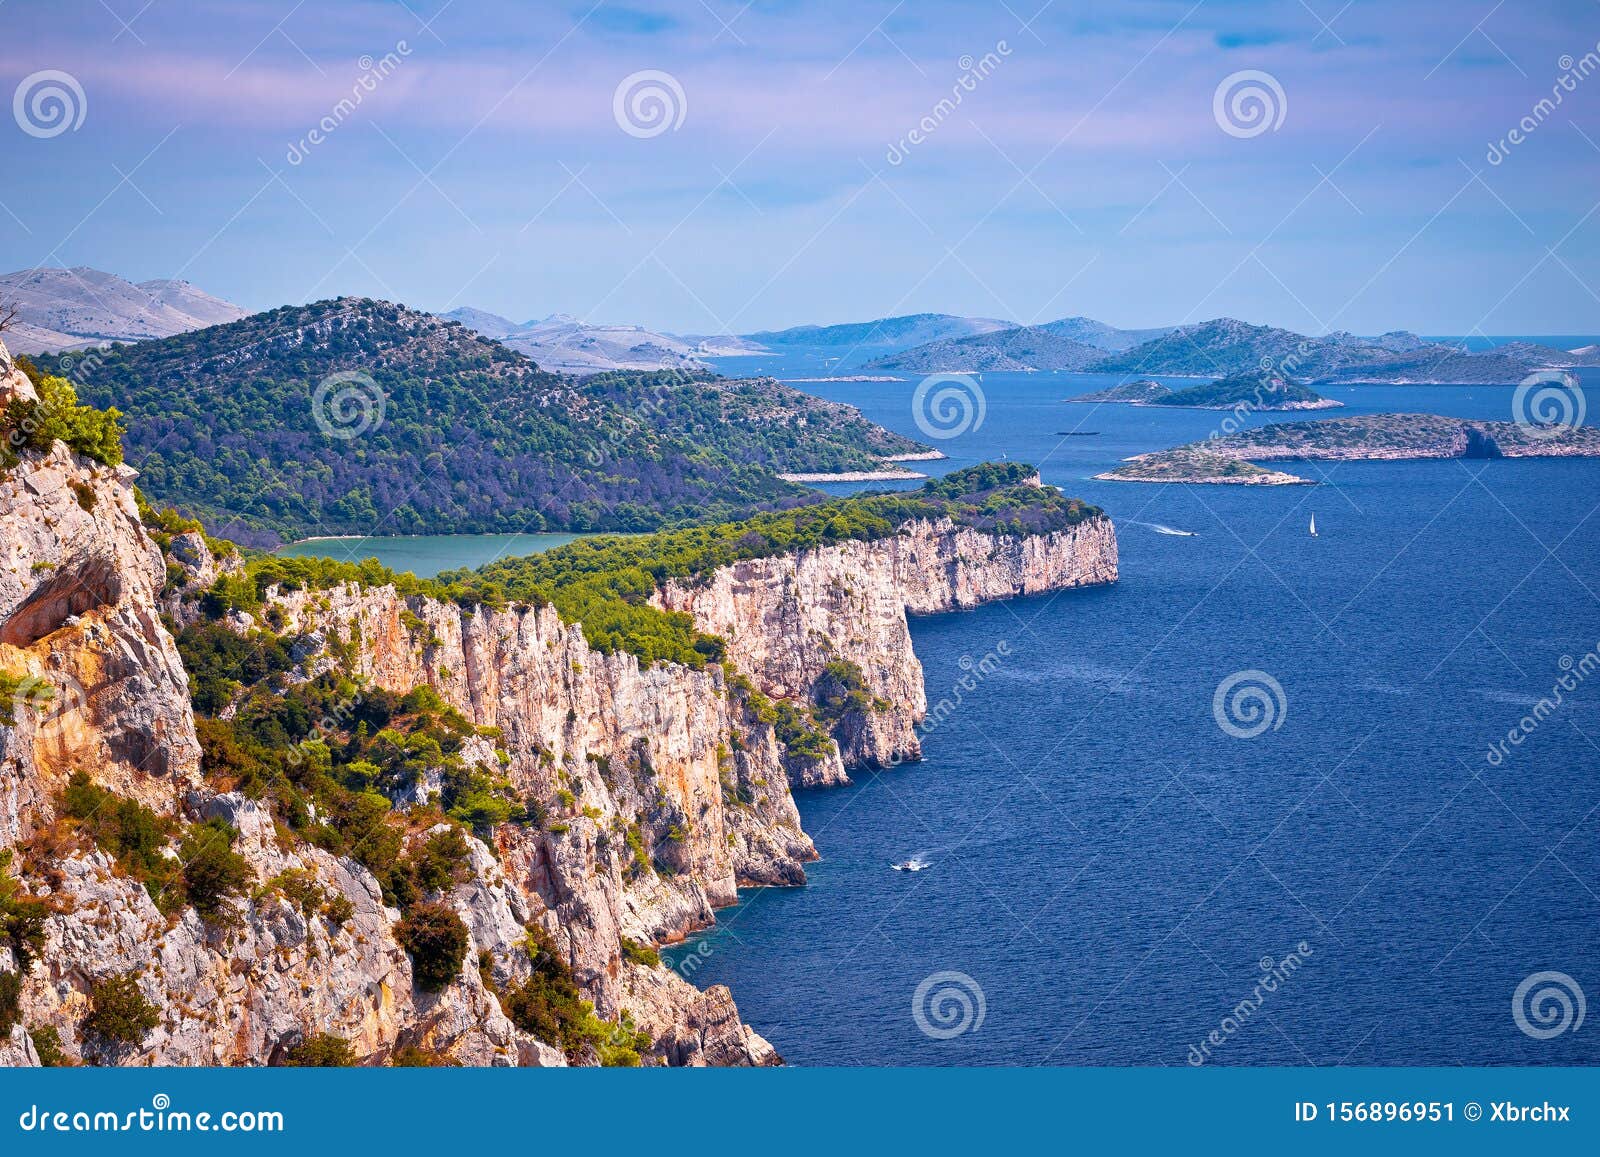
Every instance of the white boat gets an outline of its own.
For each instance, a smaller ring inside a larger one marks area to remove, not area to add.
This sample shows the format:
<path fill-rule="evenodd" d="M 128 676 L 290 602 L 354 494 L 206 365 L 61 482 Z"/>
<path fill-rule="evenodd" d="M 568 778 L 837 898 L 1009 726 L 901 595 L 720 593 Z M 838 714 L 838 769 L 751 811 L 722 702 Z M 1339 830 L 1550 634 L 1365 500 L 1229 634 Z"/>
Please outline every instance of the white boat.
<path fill-rule="evenodd" d="M 1314 514 L 1312 514 L 1310 518 L 1309 531 L 1310 536 L 1314 537 L 1318 536 Z"/>
<path fill-rule="evenodd" d="M 891 865 L 894 870 L 901 871 L 915 872 L 920 871 L 932 866 L 930 863 L 914 856 L 912 859 Z"/>

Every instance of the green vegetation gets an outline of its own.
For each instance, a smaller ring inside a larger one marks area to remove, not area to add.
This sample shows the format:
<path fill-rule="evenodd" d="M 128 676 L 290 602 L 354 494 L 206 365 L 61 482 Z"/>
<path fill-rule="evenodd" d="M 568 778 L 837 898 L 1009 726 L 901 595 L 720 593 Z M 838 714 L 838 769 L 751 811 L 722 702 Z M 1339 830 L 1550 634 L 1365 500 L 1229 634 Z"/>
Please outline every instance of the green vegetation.
<path fill-rule="evenodd" d="M 624 936 L 621 940 L 622 955 L 630 962 L 650 967 L 658 967 L 661 963 L 658 951 L 650 945 L 636 941 Z"/>
<path fill-rule="evenodd" d="M 225 914 L 227 901 L 243 892 L 253 875 L 248 862 L 231 849 L 238 833 L 222 819 L 214 818 L 188 828 L 179 847 L 179 855 L 186 898 L 200 915 L 208 919 L 218 919 Z"/>
<path fill-rule="evenodd" d="M 182 907 L 184 896 L 180 863 L 163 855 L 177 825 L 138 803 L 95 785 L 81 769 L 72 775 L 60 801 L 62 815 L 78 821 L 79 829 L 114 860 L 121 871 L 142 883 L 161 911 L 170 913 Z"/>
<path fill-rule="evenodd" d="M 205 918 L 214 920 L 225 916 L 227 900 L 242 894 L 252 877 L 248 862 L 230 849 L 237 833 L 223 820 L 215 819 L 191 826 L 184 832 L 175 860 L 165 854 L 179 825 L 136 802 L 95 785 L 82 770 L 74 773 L 61 797 L 62 815 L 77 821 L 79 829 L 115 860 L 120 870 L 143 884 L 159 908 L 168 914 L 189 903 Z"/>
<path fill-rule="evenodd" d="M 849 714 L 862 714 L 887 709 L 888 703 L 870 694 L 864 673 L 853 660 L 834 660 L 826 664 L 813 689 L 817 715 L 829 723 L 834 723 Z"/>
<path fill-rule="evenodd" d="M 138 1044 L 148 1032 L 160 1023 L 159 1009 L 144 997 L 137 984 L 138 972 L 129 972 L 109 976 L 93 983 L 90 988 L 91 1011 L 83 1023 L 85 1029 L 109 1040 L 126 1044 Z"/>
<path fill-rule="evenodd" d="M 358 1063 L 351 1043 L 344 1038 L 330 1033 L 319 1033 L 311 1036 L 289 1049 L 283 1060 L 284 1067 L 352 1067 Z"/>
<path fill-rule="evenodd" d="M 43 950 L 45 943 L 45 922 L 50 910 L 45 902 L 22 891 L 21 882 L 11 875 L 9 869 L 13 856 L 12 849 L 0 850 L 0 944 L 10 949 L 20 974 L 27 974 Z"/>
<path fill-rule="evenodd" d="M 42 1068 L 69 1067 L 72 1063 L 65 1051 L 61 1041 L 59 1030 L 53 1024 L 29 1029 L 29 1034 Z"/>
<path fill-rule="evenodd" d="M 389 1067 L 404 1068 L 426 1068 L 461 1067 L 458 1062 L 438 1052 L 414 1046 L 405 1046 L 394 1050 L 388 1061 Z"/>
<path fill-rule="evenodd" d="M 1301 383 L 1279 375 L 1257 372 L 1233 376 L 1167 393 L 1157 399 L 1159 405 L 1222 409 L 1240 408 L 1263 411 L 1336 405 Z"/>
<path fill-rule="evenodd" d="M 395 928 L 396 939 L 413 958 L 415 983 L 426 991 L 439 991 L 456 979 L 465 960 L 469 939 L 467 929 L 457 914 L 447 905 L 435 902 L 415 904 Z"/>
<path fill-rule="evenodd" d="M 14 465 L 14 454 L 17 449 L 48 451 L 55 441 L 63 441 L 76 451 L 103 465 L 119 465 L 123 460 L 121 414 L 114 408 L 100 409 L 80 404 L 74 386 L 66 378 L 40 373 L 27 358 L 19 357 L 17 362 L 33 383 L 39 400 L 13 398 L 0 413 L 0 470 Z"/>
<path fill-rule="evenodd" d="M 866 422 L 854 411 L 773 383 L 700 382 L 682 374 L 611 374 L 580 386 L 541 370 L 525 356 L 449 322 L 384 302 L 347 298 L 279 309 L 173 337 L 108 348 L 77 392 L 98 406 L 114 402 L 128 413 L 127 445 L 138 459 L 146 493 L 243 543 L 263 546 L 312 534 L 473 532 L 645 530 L 805 501 L 807 491 L 777 478 L 775 470 L 862 468 L 877 454 L 917 447 Z M 95 452 L 109 452 L 104 431 L 74 430 Z M 45 371 L 62 372 L 60 357 L 41 358 Z"/>
<path fill-rule="evenodd" d="M 604 1066 L 631 1067 L 640 1064 L 640 1055 L 651 1046 L 648 1034 L 638 1031 L 625 1010 L 615 1026 L 597 1018 L 591 1003 L 582 999 L 570 968 L 543 927 L 530 926 L 526 945 L 532 967 L 531 977 L 500 995 L 501 1008 L 518 1028 L 562 1048 L 571 1060 L 581 1060 L 590 1049 Z"/>
<path fill-rule="evenodd" d="M 21 1017 L 20 1002 L 22 982 L 22 973 L 13 971 L 0 972 L 0 1037 L 8 1036 Z"/>

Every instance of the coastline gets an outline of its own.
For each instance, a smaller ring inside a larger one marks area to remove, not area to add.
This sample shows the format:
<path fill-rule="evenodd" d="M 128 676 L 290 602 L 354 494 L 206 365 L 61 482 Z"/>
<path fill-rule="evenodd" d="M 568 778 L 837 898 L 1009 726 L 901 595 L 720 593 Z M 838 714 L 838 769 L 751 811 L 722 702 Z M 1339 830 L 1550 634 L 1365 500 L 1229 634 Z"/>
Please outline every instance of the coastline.
<path fill-rule="evenodd" d="M 788 482 L 813 484 L 828 483 L 884 481 L 910 481 L 926 479 L 927 475 L 919 472 L 903 470 L 890 470 L 888 471 L 868 472 L 860 471 L 836 473 L 781 473 L 777 476 Z"/>

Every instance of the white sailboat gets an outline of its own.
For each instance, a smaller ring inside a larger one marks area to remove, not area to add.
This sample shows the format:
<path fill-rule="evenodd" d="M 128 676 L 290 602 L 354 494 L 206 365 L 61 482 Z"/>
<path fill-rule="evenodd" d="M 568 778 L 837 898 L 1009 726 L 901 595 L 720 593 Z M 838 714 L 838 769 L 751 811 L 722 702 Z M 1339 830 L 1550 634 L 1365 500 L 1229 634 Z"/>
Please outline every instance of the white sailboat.
<path fill-rule="evenodd" d="M 1310 517 L 1309 532 L 1310 536 L 1314 537 L 1319 536 L 1316 527 L 1314 512 Z"/>

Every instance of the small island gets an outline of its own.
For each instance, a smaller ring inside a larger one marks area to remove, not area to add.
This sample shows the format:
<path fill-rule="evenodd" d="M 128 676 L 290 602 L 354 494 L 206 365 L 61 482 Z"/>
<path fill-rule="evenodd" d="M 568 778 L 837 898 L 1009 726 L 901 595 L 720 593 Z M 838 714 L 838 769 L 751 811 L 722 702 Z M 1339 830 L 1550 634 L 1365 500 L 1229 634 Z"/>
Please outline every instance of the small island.
<path fill-rule="evenodd" d="M 1266 411 L 1271 412 L 1326 409 L 1341 407 L 1343 403 L 1323 397 L 1302 383 L 1280 375 L 1254 373 L 1224 377 L 1211 382 L 1176 390 L 1149 379 L 1142 379 L 1074 398 L 1068 401 L 1239 411 Z"/>
<path fill-rule="evenodd" d="M 1113 470 L 1095 476 L 1098 480 L 1160 482 L 1262 484 L 1296 484 L 1309 480 L 1261 466 L 1260 462 L 1437 459 L 1486 459 L 1532 457 L 1600 457 L 1600 428 L 1549 426 L 1500 421 L 1475 421 L 1429 414 L 1380 414 L 1332 419 L 1278 423 L 1160 451 L 1134 456 Z"/>

